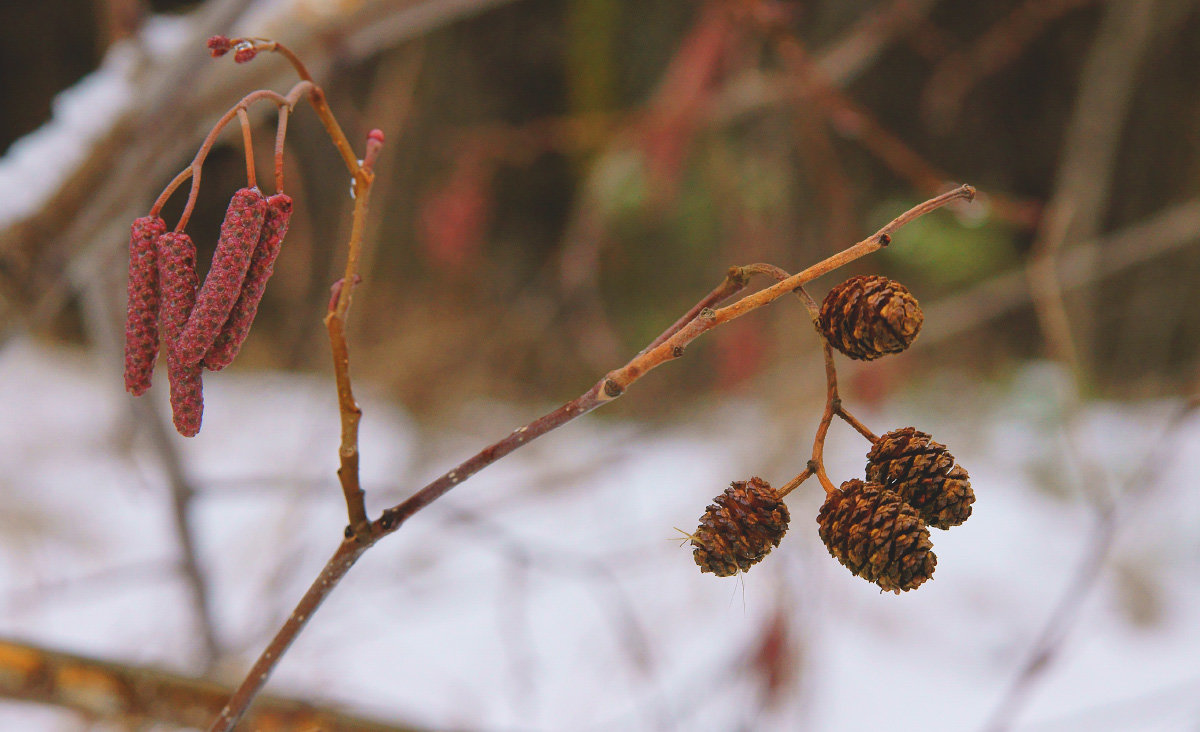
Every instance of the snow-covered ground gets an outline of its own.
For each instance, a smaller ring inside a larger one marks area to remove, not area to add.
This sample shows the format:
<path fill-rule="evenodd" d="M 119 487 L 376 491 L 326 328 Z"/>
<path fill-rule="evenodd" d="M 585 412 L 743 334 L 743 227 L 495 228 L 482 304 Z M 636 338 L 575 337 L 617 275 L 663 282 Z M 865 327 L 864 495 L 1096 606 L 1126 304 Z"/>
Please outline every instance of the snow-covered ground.
<path fill-rule="evenodd" d="M 745 479 L 773 447 L 761 404 L 719 404 L 681 427 L 653 428 L 592 415 L 535 442 L 460 486 L 369 552 L 315 618 L 271 680 L 274 691 L 436 728 L 504 730 L 978 730 L 990 717 L 1079 563 L 1095 524 L 1094 512 L 1078 493 L 1078 477 L 1102 467 L 1097 491 L 1113 491 L 1159 439 L 1172 407 L 1166 404 L 1089 406 L 1066 444 L 1058 436 L 1051 373 L 1032 367 L 1001 396 L 995 386 L 956 384 L 984 395 L 977 407 L 938 411 L 913 393 L 864 418 L 872 425 L 916 424 L 947 444 L 969 470 L 978 498 L 972 519 L 949 532 L 934 531 L 937 580 L 902 596 L 880 593 L 829 558 L 815 534 L 816 484 L 807 484 L 789 498 L 793 527 L 778 550 L 738 581 L 701 576 L 672 528 L 692 529 L 704 507 L 731 479 Z M 164 468 L 143 431 L 136 430 L 116 369 L 87 352 L 15 342 L 0 356 L 0 634 L 80 653 L 195 672 L 198 645 L 187 593 L 177 570 Z M 245 669 L 338 542 L 346 518 L 334 474 L 338 428 L 331 384 L 321 378 L 232 372 L 207 378 L 205 429 L 193 440 L 171 436 L 198 491 L 193 519 L 231 680 Z M 1132 477 L 1135 497 L 1123 502 L 1110 560 L 1016 727 L 1029 730 L 1195 730 L 1200 722 L 1200 496 L 1200 419 L 1186 419 L 1150 471 Z M 530 407 L 478 405 L 442 434 L 428 434 L 361 384 L 363 477 L 374 513 L 537 413 Z M 76 719 L 24 705 L 0 706 L 2 729 L 79 729 Z M 847 479 L 861 473 L 865 442 L 842 429 L 830 441 L 830 473 Z M 768 627 L 783 631 L 785 645 L 773 695 L 764 693 L 765 663 L 752 661 Z"/>

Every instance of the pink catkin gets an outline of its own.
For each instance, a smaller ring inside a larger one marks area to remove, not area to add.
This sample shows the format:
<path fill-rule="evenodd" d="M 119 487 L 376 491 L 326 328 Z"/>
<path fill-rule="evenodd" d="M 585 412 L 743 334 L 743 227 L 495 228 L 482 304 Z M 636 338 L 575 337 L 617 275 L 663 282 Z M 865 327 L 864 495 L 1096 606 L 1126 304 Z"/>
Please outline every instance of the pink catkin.
<path fill-rule="evenodd" d="M 292 212 L 292 200 L 287 194 L 277 193 L 267 199 L 267 209 L 263 228 L 244 280 L 240 294 L 216 340 L 203 358 L 203 365 L 210 370 L 220 370 L 229 365 L 237 355 L 248 334 L 256 314 L 268 280 L 272 274 L 274 263 L 280 251 L 282 242 L 287 232 Z"/>
<path fill-rule="evenodd" d="M 170 386 L 170 398 L 173 416 L 173 422 L 178 432 L 185 437 L 195 436 L 200 430 L 203 415 L 202 368 L 199 364 L 192 366 L 183 366 L 172 354 L 168 353 L 168 378 Z"/>
<path fill-rule="evenodd" d="M 137 219 L 132 223 L 129 246 L 128 291 L 127 318 L 125 328 L 125 357 L 124 380 L 126 390 L 137 397 L 151 387 L 152 374 L 159 347 L 158 319 L 159 315 L 159 281 L 155 241 L 164 234 L 166 227 L 163 220 L 156 216 L 146 216 Z"/>
<path fill-rule="evenodd" d="M 175 355 L 182 366 L 197 366 L 220 333 L 241 292 L 244 279 L 263 227 L 267 202 L 258 188 L 242 188 L 235 193 L 228 207 L 210 269 L 196 298 L 195 305 L 175 345 Z"/>
<path fill-rule="evenodd" d="M 174 425 L 179 433 L 189 437 L 197 434 L 201 426 L 203 403 L 201 370 L 198 365 L 186 366 L 178 358 L 177 347 L 180 335 L 189 321 L 197 296 L 198 275 L 196 269 L 196 248 L 187 233 L 172 232 L 163 235 L 157 240 L 158 270 L 162 301 L 160 312 L 163 335 L 167 346 L 168 377 Z"/>

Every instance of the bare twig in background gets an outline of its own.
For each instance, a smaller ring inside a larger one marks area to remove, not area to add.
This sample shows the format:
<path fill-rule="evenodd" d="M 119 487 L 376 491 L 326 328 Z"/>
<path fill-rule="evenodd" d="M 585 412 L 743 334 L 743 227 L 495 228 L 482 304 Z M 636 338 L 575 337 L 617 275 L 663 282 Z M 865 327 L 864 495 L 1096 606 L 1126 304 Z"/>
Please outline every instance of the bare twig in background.
<path fill-rule="evenodd" d="M 1165 208 L 1148 219 L 1102 237 L 1070 243 L 1058 263 L 1058 283 L 1065 291 L 1093 284 L 1140 264 L 1168 255 L 1200 240 L 1200 198 Z M 1027 274 L 1022 270 L 1014 270 L 996 276 L 957 294 L 942 299 L 926 307 L 927 323 L 921 336 L 924 342 L 947 340 L 1029 303 L 1032 297 Z M 1099 250 L 1104 252 L 1103 257 L 1098 257 Z"/>
<path fill-rule="evenodd" d="M 1064 442 L 1083 472 L 1083 494 L 1096 510 L 1095 524 L 1080 564 L 1048 617 L 1026 660 L 988 722 L 988 730 L 1005 730 L 1012 726 L 1061 647 L 1089 591 L 1095 584 L 1111 550 L 1117 526 L 1129 510 L 1128 497 L 1133 483 L 1152 485 L 1174 451 L 1172 435 L 1190 409 L 1185 407 L 1169 426 L 1167 436 L 1158 440 L 1129 484 L 1112 496 L 1103 490 L 1102 470 L 1086 458 L 1075 432 L 1083 392 L 1090 380 L 1092 347 L 1089 331 L 1095 318 L 1072 319 L 1067 310 L 1056 266 L 1065 243 L 1094 237 L 1103 226 L 1115 170 L 1116 155 L 1141 63 L 1153 37 L 1156 1 L 1133 3 L 1109 0 L 1084 67 L 1072 117 L 1068 125 L 1054 191 L 1035 241 L 1027 271 L 1036 314 L 1049 355 L 1070 372 L 1074 387 L 1067 400 L 1062 427 Z M 1085 311 L 1094 315 L 1094 295 Z M 1094 262 L 1086 262 L 1090 269 L 1096 269 Z"/>
<path fill-rule="evenodd" d="M 922 99 L 923 111 L 929 124 L 943 133 L 955 122 L 966 96 L 978 83 L 1018 59 L 1023 51 L 1054 21 L 1076 9 L 1092 3 L 1096 0 L 1025 0 L 1007 16 L 995 24 L 981 37 L 970 42 L 965 50 L 953 53 L 940 61 L 929 78 Z"/>
<path fill-rule="evenodd" d="M 0 697 L 76 710 L 91 720 L 137 730 L 157 723 L 189 728 L 202 728 L 215 715 L 229 694 L 227 687 L 151 667 L 105 661 L 80 655 L 64 653 L 13 640 L 0 638 Z M 406 732 L 416 728 L 379 721 L 322 708 L 300 700 L 266 695 L 259 698 L 247 717 L 247 729 L 318 729 L 330 732 Z"/>
<path fill-rule="evenodd" d="M 1055 190 L 1047 204 L 1044 222 L 1037 235 L 1028 270 L 1036 309 L 1052 356 L 1068 365 L 1083 383 L 1089 378 L 1092 346 L 1089 319 L 1076 323 L 1078 330 L 1074 332 L 1057 283 L 1056 262 L 1065 241 L 1089 240 L 1100 233 L 1115 170 L 1115 159 L 1141 63 L 1153 35 L 1156 0 L 1134 3 L 1109 0 L 1090 52 L 1083 68 L 1072 117 L 1068 125 L 1056 177 Z M 1094 302 L 1085 309 L 1094 312 Z"/>
<path fill-rule="evenodd" d="M 1136 510 L 1136 505 L 1163 487 L 1163 477 L 1181 452 L 1184 422 L 1196 413 L 1196 405 L 1184 403 L 1168 421 L 1163 432 L 1120 488 L 1112 502 L 1098 507 L 1095 524 L 1087 540 L 1082 556 L 1071 578 L 1064 587 L 1015 677 L 996 706 L 985 728 L 991 732 L 1001 732 L 1012 727 L 1055 658 L 1059 654 L 1070 631 L 1078 619 L 1084 602 L 1095 585 L 1113 549 L 1121 525 Z"/>
<path fill-rule="evenodd" d="M 835 86 L 844 87 L 870 66 L 885 49 L 918 25 L 936 4 L 938 0 L 891 0 L 891 2 L 881 2 L 873 12 L 867 14 L 838 39 L 820 52 L 816 61 L 822 76 Z"/>
<path fill-rule="evenodd" d="M 641 684 L 657 685 L 656 666 L 649 635 L 634 610 L 634 604 L 607 563 L 567 552 L 560 547 L 534 546 L 513 536 L 501 525 L 489 519 L 486 513 L 452 508 L 453 520 L 471 526 L 474 536 L 493 542 L 508 559 L 514 573 L 520 572 L 527 583 L 533 570 L 566 578 L 591 577 L 593 581 L 587 586 L 595 592 L 596 606 L 607 621 L 613 637 L 623 649 L 636 676 L 630 692 L 635 692 Z M 646 710 L 646 716 L 656 720 L 660 728 L 671 729 L 674 722 L 667 708 L 665 693 L 656 695 L 655 708 Z M 511 603 L 506 608 L 513 623 L 526 624 L 528 608 Z M 524 666 L 531 663 L 522 650 L 513 647 L 514 662 Z M 508 596 L 522 593 L 513 593 L 509 587 L 499 602 L 506 602 Z"/>

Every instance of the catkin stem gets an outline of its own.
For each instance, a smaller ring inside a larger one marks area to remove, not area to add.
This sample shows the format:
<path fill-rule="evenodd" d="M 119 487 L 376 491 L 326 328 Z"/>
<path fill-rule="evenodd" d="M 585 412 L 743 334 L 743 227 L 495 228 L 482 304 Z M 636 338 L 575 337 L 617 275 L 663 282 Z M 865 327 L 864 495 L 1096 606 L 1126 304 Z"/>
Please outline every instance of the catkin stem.
<path fill-rule="evenodd" d="M 257 187 L 253 146 L 252 137 L 252 130 L 247 111 L 244 107 L 237 108 L 237 116 L 240 124 L 243 140 L 244 153 L 246 162 L 247 187 L 252 188 Z"/>

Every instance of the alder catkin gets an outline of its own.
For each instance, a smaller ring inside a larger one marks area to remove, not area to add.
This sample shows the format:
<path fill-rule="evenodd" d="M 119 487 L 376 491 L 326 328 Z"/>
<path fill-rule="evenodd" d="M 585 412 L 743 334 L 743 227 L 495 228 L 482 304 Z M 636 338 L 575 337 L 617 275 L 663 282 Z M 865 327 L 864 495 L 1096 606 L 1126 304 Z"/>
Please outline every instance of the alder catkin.
<path fill-rule="evenodd" d="M 702 572 L 710 572 L 718 576 L 729 576 L 748 569 L 761 560 L 780 542 L 787 529 L 791 514 L 775 489 L 768 482 L 753 476 L 749 481 L 733 483 L 709 505 L 691 539 L 694 559 Z"/>
<path fill-rule="evenodd" d="M 172 353 L 168 352 L 167 362 L 173 423 L 178 432 L 185 437 L 195 436 L 200 430 L 203 412 L 203 398 L 202 367 L 198 364 L 191 366 L 182 365 Z"/>
<path fill-rule="evenodd" d="M 897 593 L 914 589 L 931 577 L 936 565 L 936 556 L 933 552 L 929 531 L 915 509 L 903 501 L 899 494 L 878 484 L 851 479 L 828 495 L 818 514 L 819 534 L 829 552 L 854 574 L 879 585 L 883 590 Z"/>
<path fill-rule="evenodd" d="M 820 330 L 832 346 L 852 359 L 873 360 L 886 355 L 903 351 L 915 340 L 923 323 L 923 313 L 915 297 L 900 283 L 879 275 L 861 275 L 849 279 L 830 290 L 822 304 L 819 317 Z"/>
<path fill-rule="evenodd" d="M 287 194 L 278 193 L 268 198 L 264 222 L 260 236 L 245 276 L 240 294 L 219 334 L 203 358 L 203 365 L 210 370 L 220 370 L 229 365 L 237 355 L 248 334 L 256 314 L 283 240 L 287 232 L 292 211 L 292 200 Z"/>
<path fill-rule="evenodd" d="M 129 250 L 127 317 L 125 327 L 125 355 L 124 378 L 126 390 L 137 397 L 151 387 L 152 374 L 159 348 L 159 277 L 155 242 L 167 230 L 164 222 L 159 216 L 145 216 L 135 220 L 131 227 Z"/>
<path fill-rule="evenodd" d="M 179 336 L 175 352 L 182 366 L 193 366 L 198 364 L 218 336 L 240 294 L 249 264 L 258 242 L 265 218 L 266 200 L 258 188 L 244 188 L 237 191 L 232 198 L 221 227 L 220 236 L 208 274 L 196 297 L 195 305 L 185 326 Z"/>
<path fill-rule="evenodd" d="M 970 516 L 975 499 L 967 471 L 956 463 L 955 459 L 945 446 L 933 440 L 931 436 L 912 427 L 889 431 L 877 439 L 867 456 L 866 476 L 869 481 L 879 483 L 895 491 L 918 512 L 929 526 L 945 529 L 961 524 Z"/>
<path fill-rule="evenodd" d="M 180 335 L 186 325 L 196 300 L 198 277 L 196 269 L 196 249 L 190 237 L 183 232 L 172 232 L 163 235 L 157 240 L 158 268 L 161 291 L 161 319 L 163 335 L 167 348 L 167 361 L 173 419 L 176 429 L 184 436 L 194 436 L 200 429 L 203 407 L 201 369 L 197 363 L 189 367 L 179 361 L 177 350 Z"/>

